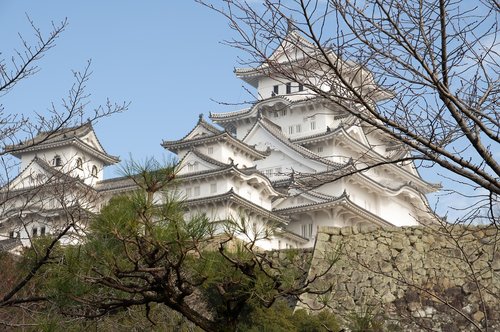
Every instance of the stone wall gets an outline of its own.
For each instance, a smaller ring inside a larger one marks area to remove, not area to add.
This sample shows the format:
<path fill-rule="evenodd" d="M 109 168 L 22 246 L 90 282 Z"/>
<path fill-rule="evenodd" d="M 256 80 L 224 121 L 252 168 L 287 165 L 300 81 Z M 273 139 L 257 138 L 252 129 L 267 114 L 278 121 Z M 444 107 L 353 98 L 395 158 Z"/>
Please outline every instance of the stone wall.
<path fill-rule="evenodd" d="M 379 228 L 372 226 L 337 228 L 320 228 L 316 242 L 309 278 L 324 271 L 326 265 L 339 253 L 338 260 L 328 274 L 315 284 L 320 288 L 332 286 L 334 290 L 327 295 L 319 296 L 308 295 L 303 297 L 305 303 L 314 308 L 328 307 L 341 319 L 354 315 L 376 314 L 387 323 L 406 331 L 434 330 L 442 331 L 490 330 L 500 331 L 500 232 L 497 228 L 466 227 L 453 226 L 447 227 L 423 227 Z"/>

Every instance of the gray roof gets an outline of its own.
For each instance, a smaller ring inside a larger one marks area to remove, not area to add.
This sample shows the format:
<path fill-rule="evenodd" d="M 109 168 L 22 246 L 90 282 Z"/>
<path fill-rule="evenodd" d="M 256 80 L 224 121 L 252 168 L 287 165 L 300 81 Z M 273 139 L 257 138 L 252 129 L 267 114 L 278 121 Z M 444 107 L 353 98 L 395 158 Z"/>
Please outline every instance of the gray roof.
<path fill-rule="evenodd" d="M 37 151 L 71 144 L 75 144 L 90 153 L 96 156 L 108 164 L 113 164 L 119 162 L 119 158 L 108 154 L 104 149 L 96 136 L 98 148 L 92 146 L 81 140 L 82 137 L 93 131 L 93 127 L 90 121 L 81 125 L 67 128 L 56 128 L 55 130 L 42 132 L 38 133 L 35 137 L 26 140 L 14 145 L 9 145 L 5 147 L 5 151 L 17 157 L 23 153 L 29 151 Z"/>

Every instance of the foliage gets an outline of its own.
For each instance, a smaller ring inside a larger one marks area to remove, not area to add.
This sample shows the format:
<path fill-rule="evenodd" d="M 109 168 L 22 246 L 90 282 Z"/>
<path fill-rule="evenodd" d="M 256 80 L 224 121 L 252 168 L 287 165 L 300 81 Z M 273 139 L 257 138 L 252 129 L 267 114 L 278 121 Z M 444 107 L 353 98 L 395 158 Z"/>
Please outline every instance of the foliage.
<path fill-rule="evenodd" d="M 50 310 L 64 316 L 85 319 L 101 319 L 108 316 L 143 309 L 147 319 L 151 319 L 152 309 L 163 306 L 180 314 L 203 329 L 208 331 L 235 330 L 251 308 L 261 308 L 253 311 L 255 315 L 264 315 L 263 308 L 271 307 L 277 300 L 287 298 L 296 301 L 303 292 L 321 293 L 329 290 L 328 284 L 324 289 L 315 289 L 310 284 L 323 274 L 307 277 L 308 270 L 304 268 L 303 262 L 291 259 L 289 264 L 281 264 L 278 259 L 259 249 L 256 244 L 261 240 L 261 236 L 245 237 L 249 242 L 239 240 L 238 235 L 248 228 L 249 219 L 212 222 L 204 215 L 185 216 L 186 210 L 176 191 L 176 169 L 172 166 L 162 166 L 151 159 L 145 165 L 130 162 L 126 171 L 137 186 L 137 190 L 112 198 L 90 224 L 84 241 L 79 245 L 54 250 L 48 264 L 41 269 L 37 288 L 50 303 Z M 337 260 L 333 258 L 325 265 L 330 266 Z M 272 232 L 265 231 L 263 237 Z"/>

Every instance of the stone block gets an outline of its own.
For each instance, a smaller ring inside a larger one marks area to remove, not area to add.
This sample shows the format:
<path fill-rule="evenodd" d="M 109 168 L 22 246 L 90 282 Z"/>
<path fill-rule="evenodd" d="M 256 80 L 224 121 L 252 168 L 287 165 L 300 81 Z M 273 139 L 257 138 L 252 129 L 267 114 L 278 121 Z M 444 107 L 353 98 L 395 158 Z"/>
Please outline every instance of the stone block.
<path fill-rule="evenodd" d="M 380 262 L 379 263 L 379 268 L 382 273 L 388 273 L 392 272 L 393 268 L 392 264 L 388 262 L 382 261 Z"/>
<path fill-rule="evenodd" d="M 384 295 L 382 295 L 381 299 L 383 303 L 390 303 L 396 300 L 396 298 L 390 291 L 386 291 Z"/>
<path fill-rule="evenodd" d="M 472 315 L 474 316 L 472 316 L 475 321 L 480 322 L 482 321 L 485 316 L 483 312 L 481 311 L 477 311 L 477 312 Z"/>
<path fill-rule="evenodd" d="M 330 234 L 324 233 L 318 233 L 317 237 L 317 241 L 320 242 L 320 241 L 323 242 L 328 242 L 330 239 Z"/>
<path fill-rule="evenodd" d="M 347 236 L 352 234 L 352 228 L 350 227 L 342 227 L 340 230 L 340 234 L 344 236 Z"/>

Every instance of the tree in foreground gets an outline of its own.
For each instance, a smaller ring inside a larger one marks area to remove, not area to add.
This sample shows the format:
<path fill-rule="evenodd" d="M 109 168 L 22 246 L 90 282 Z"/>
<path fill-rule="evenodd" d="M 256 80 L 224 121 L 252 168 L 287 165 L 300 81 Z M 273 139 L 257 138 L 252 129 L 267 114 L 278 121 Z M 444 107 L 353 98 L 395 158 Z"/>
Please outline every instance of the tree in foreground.
<path fill-rule="evenodd" d="M 6 281 L 0 292 L 0 308 L 23 304 L 30 301 L 36 302 L 42 299 L 31 296 L 24 297 L 20 294 L 30 295 L 31 281 L 50 258 L 60 239 L 86 221 L 90 207 L 75 206 L 77 201 L 90 198 L 96 193 L 77 184 L 84 179 L 76 179 L 54 169 L 49 172 L 50 176 L 37 176 L 33 172 L 27 179 L 18 179 L 20 163 L 13 155 L 20 151 L 33 149 L 52 139 L 57 139 L 61 132 L 70 127 L 75 130 L 104 117 L 127 109 L 127 104 L 114 104 L 108 101 L 105 105 L 91 109 L 88 105 L 90 96 L 86 90 L 86 85 L 91 75 L 90 60 L 82 71 L 73 71 L 74 81 L 66 97 L 62 99 L 60 104 L 54 103 L 44 112 L 23 113 L 15 110 L 7 109 L 0 103 L 0 250 L 8 251 L 21 244 L 32 246 L 36 236 L 44 235 L 45 227 L 32 232 L 32 225 L 35 220 L 41 224 L 53 226 L 50 241 L 45 247 L 33 246 L 33 260 L 29 270 L 13 274 L 5 269 L 0 269 L 0 279 Z M 0 52 L 0 97 L 9 93 L 21 82 L 37 73 L 39 61 L 54 47 L 57 40 L 67 27 L 67 20 L 52 24 L 52 29 L 45 34 L 28 16 L 28 22 L 34 31 L 31 37 L 20 36 L 21 45 L 10 53 L 4 50 Z M 6 320 L 2 315 L 0 326 L 8 325 L 13 322 L 18 325 L 22 323 L 14 317 Z M 56 216 L 53 212 L 55 201 L 61 207 Z M 17 180 L 21 185 L 16 188 L 10 186 Z M 3 256 L 2 261 L 9 263 L 10 256 Z M 69 163 L 55 166 L 70 168 Z M 57 224 L 51 224 L 55 219 Z"/>
<path fill-rule="evenodd" d="M 490 294 L 492 289 L 482 283 L 482 275 L 496 275 L 492 266 L 479 267 L 480 244 L 473 250 L 466 250 L 468 238 L 482 231 L 469 225 L 486 224 L 497 233 L 491 240 L 497 247 L 499 223 L 500 166 L 498 162 L 499 140 L 499 43 L 498 39 L 500 6 L 496 0 L 485 0 L 473 3 L 457 0 L 328 0 L 265 0 L 260 2 L 196 0 L 226 17 L 236 36 L 225 43 L 246 53 L 247 57 L 242 57 L 242 65 L 253 68 L 254 73 L 285 82 L 294 82 L 335 110 L 341 110 L 355 116 L 365 133 L 379 133 L 385 143 L 404 153 L 387 154 L 386 158 L 369 162 L 365 160 L 352 160 L 358 173 L 392 163 L 400 165 L 415 163 L 420 169 L 431 168 L 444 182 L 444 188 L 431 212 L 446 213 L 446 217 L 438 219 L 439 225 L 425 229 L 447 242 L 467 268 L 466 278 L 484 294 Z M 419 284 L 412 281 L 407 285 L 418 293 L 440 298 L 432 284 Z M 481 298 L 481 312 L 485 315 L 473 324 L 479 330 L 489 330 L 487 303 Z M 441 299 L 443 306 L 474 322 L 467 309 Z M 390 271 L 373 270 L 381 275 L 403 279 L 397 265 Z M 363 271 L 362 263 L 349 260 Z M 257 96 L 262 100 L 270 96 Z"/>
<path fill-rule="evenodd" d="M 248 242 L 238 241 L 238 235 L 248 231 L 249 223 L 243 218 L 214 223 L 202 215 L 186 219 L 184 207 L 175 190 L 175 167 L 161 167 L 156 161 L 150 160 L 143 166 L 133 162 L 128 164 L 127 172 L 139 189 L 133 193 L 113 198 L 93 220 L 82 244 L 63 248 L 55 251 L 34 282 L 40 290 L 39 297 L 43 297 L 50 308 L 45 312 L 57 312 L 68 317 L 95 319 L 140 307 L 148 318 L 153 306 L 164 306 L 180 314 L 204 330 L 209 331 L 234 330 L 254 308 L 268 308 L 280 300 L 298 300 L 300 295 L 306 292 L 320 294 L 330 290 L 327 283 L 314 287 L 310 285 L 330 269 L 313 276 L 307 276 L 308 268 L 297 252 L 289 251 L 287 259 L 280 259 L 272 253 L 262 251 L 255 245 L 258 241 L 272 233 L 272 229 L 256 235 Z M 335 263 L 337 256 L 333 252 L 325 258 L 329 267 Z"/>

